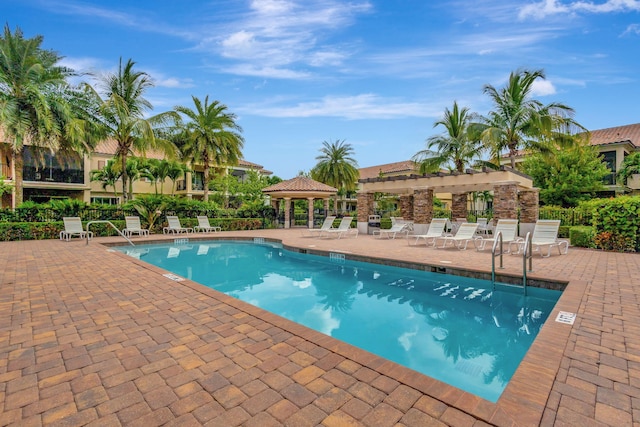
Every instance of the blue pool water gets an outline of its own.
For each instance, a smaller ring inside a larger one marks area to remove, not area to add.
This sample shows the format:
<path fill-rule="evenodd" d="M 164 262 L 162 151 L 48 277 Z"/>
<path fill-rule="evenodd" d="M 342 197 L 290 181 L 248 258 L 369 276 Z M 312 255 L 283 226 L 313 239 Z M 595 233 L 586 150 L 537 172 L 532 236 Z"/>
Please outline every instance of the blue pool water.
<path fill-rule="evenodd" d="M 497 400 L 560 296 L 561 292 L 529 287 L 527 297 L 522 296 L 522 289 L 504 286 L 493 292 L 489 281 L 420 271 L 297 253 L 282 249 L 280 245 L 243 242 L 208 241 L 179 244 L 160 244 L 118 249 L 149 263 L 222 292 L 393 361 L 491 401 Z"/>

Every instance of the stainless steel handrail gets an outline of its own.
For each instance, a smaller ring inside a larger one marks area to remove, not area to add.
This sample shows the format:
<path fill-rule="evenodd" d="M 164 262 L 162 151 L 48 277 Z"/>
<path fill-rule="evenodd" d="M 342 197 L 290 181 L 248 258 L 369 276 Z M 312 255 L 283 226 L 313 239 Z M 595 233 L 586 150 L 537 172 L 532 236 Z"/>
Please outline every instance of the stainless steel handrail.
<path fill-rule="evenodd" d="M 532 245 L 531 234 L 532 233 L 528 232 L 525 239 L 523 251 L 523 290 L 525 297 L 527 294 L 527 258 L 529 261 L 529 272 L 533 271 L 532 268 L 532 258 L 533 260 Z"/>
<path fill-rule="evenodd" d="M 113 227 L 118 233 L 121 236 L 126 240 L 133 246 L 135 246 L 133 242 L 120 231 L 114 224 L 107 220 L 94 220 L 88 222 L 86 228 L 86 237 L 87 235 L 86 245 L 90 244 L 89 243 L 89 226 L 94 223 L 107 223 Z"/>
<path fill-rule="evenodd" d="M 502 232 L 498 231 L 494 238 L 492 249 L 492 272 L 491 279 L 493 288 L 495 291 L 495 259 L 497 255 L 496 251 L 499 246 L 500 267 L 498 268 L 503 269 L 503 241 Z"/>

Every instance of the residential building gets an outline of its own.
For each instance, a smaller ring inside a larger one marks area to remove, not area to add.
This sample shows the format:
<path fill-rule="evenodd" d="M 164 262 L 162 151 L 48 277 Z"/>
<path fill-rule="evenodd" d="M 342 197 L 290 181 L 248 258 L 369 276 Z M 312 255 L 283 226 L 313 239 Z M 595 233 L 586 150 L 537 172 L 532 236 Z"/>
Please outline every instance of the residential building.
<path fill-rule="evenodd" d="M 70 198 L 82 200 L 89 203 L 119 204 L 122 200 L 122 181 L 118 180 L 115 188 L 110 186 L 103 188 L 102 183 L 90 180 L 90 171 L 104 168 L 108 160 L 114 157 L 117 147 L 115 141 L 107 140 L 98 144 L 91 156 L 79 156 L 75 158 L 64 156 L 46 149 L 38 151 L 29 146 L 24 146 L 23 187 L 23 199 L 27 201 L 44 202 L 56 198 Z M 158 189 L 162 188 L 164 194 L 173 194 L 184 197 L 197 199 L 203 197 L 202 178 L 202 165 L 189 165 L 190 172 L 174 183 L 168 179 Z M 13 184 L 14 168 L 9 144 L 0 144 L 0 173 L 7 184 Z M 237 166 L 223 166 L 225 172 L 244 180 L 250 170 L 254 170 L 263 175 L 273 174 L 260 165 L 242 159 Z M 143 177 L 133 183 L 133 196 L 156 193 L 156 185 Z M 0 206 L 1 208 L 15 207 L 13 194 L 4 194 Z M 144 154 L 148 158 L 162 159 L 166 157 L 158 152 L 150 151 Z"/>

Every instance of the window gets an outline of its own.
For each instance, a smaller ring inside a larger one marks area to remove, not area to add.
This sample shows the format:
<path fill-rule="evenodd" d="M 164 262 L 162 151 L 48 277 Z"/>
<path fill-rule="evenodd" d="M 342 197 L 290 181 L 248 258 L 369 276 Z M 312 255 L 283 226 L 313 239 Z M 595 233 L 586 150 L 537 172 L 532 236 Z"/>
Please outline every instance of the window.
<path fill-rule="evenodd" d="M 601 155 L 603 163 L 610 169 L 611 173 L 603 178 L 603 183 L 606 185 L 615 185 L 616 181 L 616 151 L 609 151 L 607 152 L 602 152 Z"/>
<path fill-rule="evenodd" d="M 119 204 L 119 198 L 115 197 L 91 197 L 91 203 L 97 204 L 108 205 L 115 205 Z"/>

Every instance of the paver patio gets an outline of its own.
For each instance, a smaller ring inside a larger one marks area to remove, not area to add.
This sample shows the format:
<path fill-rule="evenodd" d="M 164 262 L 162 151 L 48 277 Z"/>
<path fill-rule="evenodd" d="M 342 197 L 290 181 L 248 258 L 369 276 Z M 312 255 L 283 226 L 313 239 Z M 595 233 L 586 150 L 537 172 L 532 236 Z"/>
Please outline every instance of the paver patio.
<path fill-rule="evenodd" d="M 103 246 L 123 239 L 100 238 L 86 245 L 84 241 L 25 241 L 0 244 L 0 425 L 74 425 L 111 426 L 123 425 L 300 426 L 314 425 L 415 426 L 448 425 L 460 426 L 501 425 L 617 426 L 640 425 L 640 256 L 570 248 L 569 255 L 535 258 L 532 278 L 570 282 L 558 304 L 500 399 L 494 404 L 187 280 L 178 283 L 162 276 L 163 271 Z M 341 240 L 303 237 L 299 229 L 217 233 L 214 237 L 263 237 L 309 251 L 340 251 L 352 256 L 421 263 L 438 270 L 455 268 L 484 273 L 490 271 L 490 253 L 408 246 L 405 239 L 377 239 L 367 235 Z M 506 255 L 504 274 L 521 275 L 522 258 Z M 574 326 L 554 321 L 559 310 L 578 313 Z M 169 237 L 135 238 L 139 242 Z"/>

